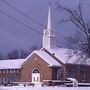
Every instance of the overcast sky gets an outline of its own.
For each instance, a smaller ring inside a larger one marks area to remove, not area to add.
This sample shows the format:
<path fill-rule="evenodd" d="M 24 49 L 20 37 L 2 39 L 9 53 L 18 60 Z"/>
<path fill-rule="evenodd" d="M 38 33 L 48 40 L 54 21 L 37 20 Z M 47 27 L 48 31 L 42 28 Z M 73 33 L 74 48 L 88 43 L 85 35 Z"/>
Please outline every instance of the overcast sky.
<path fill-rule="evenodd" d="M 52 6 L 52 26 L 55 31 L 56 32 L 60 34 L 60 36 L 57 35 L 57 40 L 61 41 L 59 42 L 57 42 L 60 47 L 64 41 L 61 35 L 65 36 L 66 37 L 72 34 L 73 34 L 76 29 L 76 27 L 74 25 L 70 24 L 59 24 L 60 19 L 64 18 L 65 15 L 61 12 L 60 11 L 58 12 L 56 8 L 56 6 L 57 6 L 55 2 L 58 1 L 63 5 L 64 5 L 73 9 L 76 9 L 78 5 L 78 0 L 6 0 L 8 3 L 12 5 L 16 8 L 23 12 L 28 16 L 32 18 L 38 22 L 45 26 L 47 25 L 47 21 L 48 9 L 49 1 L 51 2 Z M 42 44 L 42 35 L 37 33 L 38 32 L 33 31 L 33 30 L 26 27 L 4 15 L 1 12 L 0 15 L 0 52 L 2 52 L 6 53 L 10 51 L 15 49 L 19 49 L 21 48 L 25 49 L 29 48 L 34 45 L 41 46 Z M 28 19 L 16 11 L 11 8 L 0 0 L 0 10 L 1 10 L 10 15 L 33 28 L 38 31 L 42 33 L 45 28 L 40 26 L 37 24 Z M 80 0 L 83 1 L 83 6 L 86 6 L 83 8 L 86 8 L 84 12 L 90 14 L 89 9 L 85 7 L 89 7 L 90 9 L 90 0 Z M 89 18 L 90 20 L 90 17 Z"/>

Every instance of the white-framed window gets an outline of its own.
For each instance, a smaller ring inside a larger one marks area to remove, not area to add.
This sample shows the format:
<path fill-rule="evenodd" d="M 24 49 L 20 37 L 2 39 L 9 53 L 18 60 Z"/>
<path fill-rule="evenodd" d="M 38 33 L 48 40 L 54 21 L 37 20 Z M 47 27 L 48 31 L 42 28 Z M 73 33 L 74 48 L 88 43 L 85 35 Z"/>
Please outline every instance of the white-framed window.
<path fill-rule="evenodd" d="M 61 67 L 62 68 L 58 68 L 57 71 L 57 80 L 62 80 L 63 78 L 63 68 Z"/>
<path fill-rule="evenodd" d="M 16 73 L 19 73 L 20 70 L 18 69 L 17 68 Z"/>
<path fill-rule="evenodd" d="M 80 69 L 80 76 L 82 81 L 85 81 L 85 66 L 81 66 Z"/>
<path fill-rule="evenodd" d="M 33 71 L 33 73 L 39 73 L 39 71 L 36 67 Z"/>
<path fill-rule="evenodd" d="M 7 75 L 9 72 L 9 70 L 6 70 Z"/>
<path fill-rule="evenodd" d="M 7 71 L 3 70 L 3 74 L 7 73 L 5 72 Z"/>
<path fill-rule="evenodd" d="M 14 68 L 13 73 L 16 73 L 16 70 Z"/>
<path fill-rule="evenodd" d="M 10 73 L 13 73 L 13 71 L 14 70 L 10 69 Z"/>
<path fill-rule="evenodd" d="M 2 72 L 2 70 L 0 70 L 0 75 Z"/>

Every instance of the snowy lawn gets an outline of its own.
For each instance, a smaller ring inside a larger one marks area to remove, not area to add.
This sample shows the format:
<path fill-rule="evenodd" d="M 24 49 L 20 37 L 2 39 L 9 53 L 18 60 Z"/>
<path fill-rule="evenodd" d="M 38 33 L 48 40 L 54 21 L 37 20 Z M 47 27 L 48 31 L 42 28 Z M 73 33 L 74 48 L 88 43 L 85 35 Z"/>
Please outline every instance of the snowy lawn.
<path fill-rule="evenodd" d="M 13 86 L 7 87 L 0 86 L 0 90 L 90 90 L 90 87 L 27 87 L 15 86 L 17 87 Z"/>

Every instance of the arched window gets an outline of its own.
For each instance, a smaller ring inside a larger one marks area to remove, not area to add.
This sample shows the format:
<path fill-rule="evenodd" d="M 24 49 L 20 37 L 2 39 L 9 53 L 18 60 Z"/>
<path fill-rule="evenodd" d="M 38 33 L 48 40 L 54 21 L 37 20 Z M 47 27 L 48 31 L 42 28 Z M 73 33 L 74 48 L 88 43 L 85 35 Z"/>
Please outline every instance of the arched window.
<path fill-rule="evenodd" d="M 33 73 L 39 73 L 39 70 L 37 68 L 33 70 Z"/>

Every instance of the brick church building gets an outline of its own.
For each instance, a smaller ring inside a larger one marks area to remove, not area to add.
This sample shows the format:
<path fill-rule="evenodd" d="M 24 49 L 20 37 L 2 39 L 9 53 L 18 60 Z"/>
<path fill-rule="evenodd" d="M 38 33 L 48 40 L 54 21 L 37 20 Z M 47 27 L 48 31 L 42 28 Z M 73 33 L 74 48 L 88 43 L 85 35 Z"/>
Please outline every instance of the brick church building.
<path fill-rule="evenodd" d="M 67 50 L 69 49 L 62 48 L 58 48 L 56 45 L 56 38 L 55 33 L 52 28 L 51 25 L 51 14 L 50 5 L 49 7 L 48 16 L 48 20 L 47 29 L 44 30 L 43 37 L 43 44 L 41 49 L 40 50 L 36 50 L 31 53 L 27 58 L 23 59 L 5 60 L 0 60 L 0 84 L 16 82 L 34 82 L 32 83 L 39 82 L 43 82 L 45 80 L 65 80 L 67 78 L 75 78 L 80 82 L 90 82 L 90 59 L 88 59 L 86 63 L 82 65 L 78 62 L 79 63 L 75 63 L 76 61 L 76 56 L 73 56 L 73 57 L 69 59 L 67 54 Z"/>

